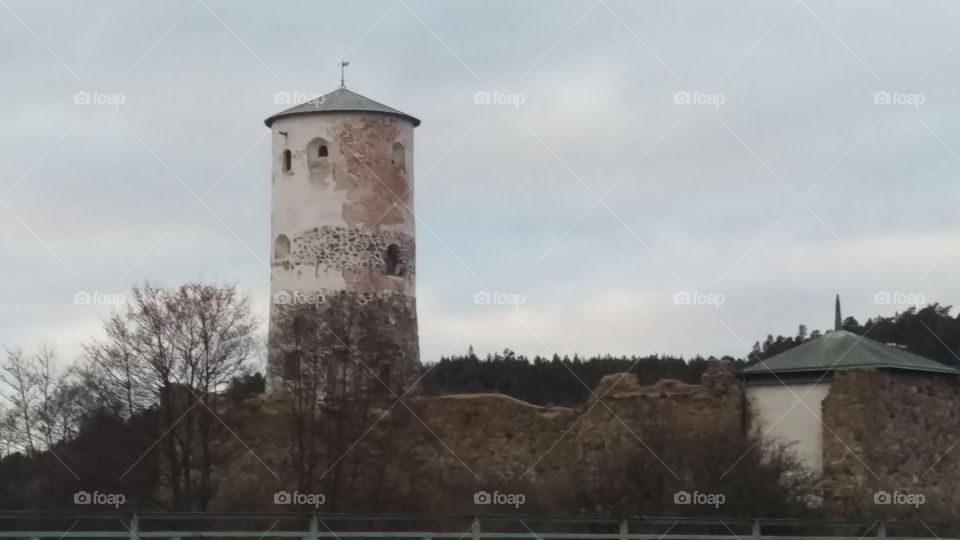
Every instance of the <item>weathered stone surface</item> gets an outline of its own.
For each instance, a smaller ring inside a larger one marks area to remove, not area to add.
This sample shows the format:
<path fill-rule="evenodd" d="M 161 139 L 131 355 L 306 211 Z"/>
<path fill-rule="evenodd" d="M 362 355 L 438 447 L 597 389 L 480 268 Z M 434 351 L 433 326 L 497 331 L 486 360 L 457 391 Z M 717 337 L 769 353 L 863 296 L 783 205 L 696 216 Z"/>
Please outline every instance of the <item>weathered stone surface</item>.
<path fill-rule="evenodd" d="M 348 378 L 358 381 L 362 378 L 368 379 L 368 385 L 401 395 L 413 381 L 420 369 L 415 300 L 411 296 L 389 292 L 323 291 L 314 296 L 315 303 L 274 303 L 271 310 L 270 345 L 268 352 L 268 376 L 271 381 L 294 380 L 298 362 L 301 369 L 308 369 L 315 365 L 324 368 L 334 369 L 344 362 L 350 363 Z M 274 382 L 274 389 L 279 388 L 283 383 Z"/>
<path fill-rule="evenodd" d="M 379 481 L 414 499 L 444 493 L 446 498 L 431 503 L 430 511 L 475 512 L 468 494 L 481 489 L 543 494 L 542 500 L 555 500 L 557 494 L 574 493 L 579 486 L 609 483 L 624 464 L 617 457 L 636 453 L 664 439 L 695 437 L 718 441 L 745 434 L 743 420 L 746 408 L 742 385 L 728 368 L 714 364 L 696 386 L 667 380 L 643 387 L 631 374 L 616 374 L 603 378 L 587 401 L 575 407 L 539 407 L 500 394 L 476 394 L 408 399 L 405 405 L 384 404 L 384 418 L 357 445 L 365 456 L 380 456 L 390 469 Z M 824 428 L 823 510 L 836 517 L 878 519 L 895 517 L 956 516 L 960 485 L 960 381 L 940 376 L 856 370 L 836 374 L 822 408 Z M 278 481 L 267 472 L 267 467 L 282 473 L 290 468 L 288 395 L 281 392 L 251 401 L 234 414 L 245 419 L 239 437 L 251 447 L 249 452 L 241 451 L 226 471 L 216 501 L 222 509 L 249 499 L 266 486 L 289 486 L 289 477 Z M 875 505 L 874 495 L 879 492 L 924 495 L 924 506 Z M 392 461 L 389 453 L 397 451 L 401 457 Z M 670 465 L 674 456 L 662 455 Z"/>
<path fill-rule="evenodd" d="M 294 235 L 291 239 L 291 253 L 289 257 L 274 260 L 275 271 L 290 271 L 302 275 L 318 277 L 331 270 L 343 273 L 345 282 L 350 289 L 361 291 L 386 291 L 404 292 L 402 278 L 415 279 L 415 241 L 409 235 L 396 231 L 371 232 L 356 228 L 325 226 L 316 228 Z M 403 255 L 401 276 L 384 275 L 384 255 L 390 245 L 397 245 Z"/>
<path fill-rule="evenodd" d="M 916 515 L 958 516 L 957 504 L 960 500 L 960 453 L 956 448 L 960 435 L 960 382 L 953 377 L 929 374 L 892 373 L 870 370 L 853 370 L 837 374 L 823 403 L 824 439 L 824 500 L 829 511 L 842 516 L 865 515 L 871 516 Z M 873 497 L 879 492 L 924 495 L 925 501 L 921 508 L 899 504 L 876 504 Z"/>
<path fill-rule="evenodd" d="M 573 494 L 578 486 L 608 474 L 611 456 L 641 452 L 649 440 L 661 439 L 665 431 L 678 438 L 695 434 L 742 434 L 741 415 L 744 406 L 742 388 L 728 368 L 717 363 L 704 375 L 703 384 L 690 385 L 668 380 L 649 386 L 640 386 L 632 374 L 608 376 L 595 390 L 596 397 L 576 407 L 540 407 L 499 394 L 452 395 L 408 400 L 409 409 L 396 404 L 381 422 L 358 445 L 371 456 L 371 449 L 362 446 L 377 444 L 378 433 L 388 431 L 390 444 L 406 449 L 400 466 L 392 466 L 389 475 L 392 486 L 403 486 L 412 497 L 419 493 L 461 492 L 467 494 L 481 489 L 506 491 L 512 487 L 529 494 L 541 489 L 554 500 L 560 494 Z M 278 392 L 250 407 L 251 420 L 240 438 L 257 441 L 250 451 L 278 469 L 283 469 L 288 451 L 282 429 L 289 424 L 286 404 L 274 401 L 286 395 Z M 238 477 L 223 486 L 217 498 L 227 500 L 245 491 L 241 484 L 253 483 L 263 486 L 284 485 L 265 473 L 265 466 L 245 456 L 231 465 Z M 451 511 L 477 510 L 465 494 L 444 508 Z"/>
<path fill-rule="evenodd" d="M 322 348 L 336 348 L 338 340 L 350 349 L 362 349 L 360 342 L 376 340 L 380 346 L 376 353 L 372 346 L 359 357 L 368 359 L 364 369 L 405 381 L 419 363 L 415 297 L 416 275 L 415 218 L 413 212 L 413 120 L 394 115 L 344 111 L 330 114 L 284 116 L 272 124 L 274 163 L 272 188 L 272 214 L 271 305 L 268 360 L 268 391 L 278 390 L 289 373 L 292 350 L 302 357 L 327 354 L 304 349 L 299 339 L 304 332 L 288 326 L 300 318 L 309 320 L 313 334 L 333 329 L 335 340 L 323 339 Z M 347 299 L 332 308 L 327 299 L 341 294 Z M 366 327 L 369 331 L 360 339 L 352 327 Z M 343 317 L 350 317 L 349 325 L 343 324 Z M 377 301 L 376 308 L 363 309 Z"/>

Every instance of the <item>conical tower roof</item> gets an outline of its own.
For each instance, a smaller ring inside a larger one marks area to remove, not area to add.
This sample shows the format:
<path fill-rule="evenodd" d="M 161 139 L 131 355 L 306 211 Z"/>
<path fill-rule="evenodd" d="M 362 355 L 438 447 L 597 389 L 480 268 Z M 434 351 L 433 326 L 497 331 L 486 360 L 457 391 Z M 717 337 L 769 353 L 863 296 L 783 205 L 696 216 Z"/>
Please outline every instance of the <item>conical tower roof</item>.
<path fill-rule="evenodd" d="M 342 87 L 332 92 L 297 105 L 269 117 L 265 120 L 265 124 L 269 127 L 279 119 L 292 116 L 314 114 L 325 114 L 341 112 L 377 113 L 394 116 L 408 120 L 416 127 L 420 124 L 420 120 L 414 117 Z"/>

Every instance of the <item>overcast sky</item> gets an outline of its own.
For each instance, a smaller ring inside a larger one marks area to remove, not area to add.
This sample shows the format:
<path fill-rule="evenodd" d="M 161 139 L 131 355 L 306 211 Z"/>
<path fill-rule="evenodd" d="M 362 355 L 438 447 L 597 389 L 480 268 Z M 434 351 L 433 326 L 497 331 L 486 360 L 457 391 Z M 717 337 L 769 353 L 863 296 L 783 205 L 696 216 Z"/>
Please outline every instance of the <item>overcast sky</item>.
<path fill-rule="evenodd" d="M 505 1 L 235 2 L 221 1 L 91 2 L 0 0 L 0 291 L 0 346 L 31 348 L 47 341 L 68 361 L 97 332 L 111 300 L 145 278 L 168 286 L 192 279 L 238 281 L 266 320 L 269 286 L 270 149 L 265 117 L 284 108 L 273 95 L 327 93 L 339 85 L 339 58 L 348 58 L 347 87 L 421 119 L 415 147 L 420 337 L 424 362 L 473 346 L 482 353 L 510 348 L 523 353 L 742 355 L 767 333 L 794 333 L 799 323 L 826 330 L 832 323 L 833 294 L 841 293 L 846 316 L 890 315 L 917 300 L 958 302 L 960 118 L 960 4 L 943 1 L 901 3 L 805 1 Z"/>

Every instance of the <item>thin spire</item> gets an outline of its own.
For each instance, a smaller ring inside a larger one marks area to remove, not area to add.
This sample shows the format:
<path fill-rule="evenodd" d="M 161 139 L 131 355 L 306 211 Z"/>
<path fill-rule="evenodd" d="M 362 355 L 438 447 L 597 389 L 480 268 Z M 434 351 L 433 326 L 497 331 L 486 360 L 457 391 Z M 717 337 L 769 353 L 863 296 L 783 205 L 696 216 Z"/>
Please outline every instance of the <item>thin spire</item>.
<path fill-rule="evenodd" d="M 345 61 L 342 57 L 340 64 L 341 68 L 341 83 L 340 87 L 345 89 L 345 67 L 349 66 L 349 61 Z"/>
<path fill-rule="evenodd" d="M 841 307 L 839 294 L 837 293 L 835 303 L 835 326 L 834 330 L 842 330 L 842 324 Z"/>

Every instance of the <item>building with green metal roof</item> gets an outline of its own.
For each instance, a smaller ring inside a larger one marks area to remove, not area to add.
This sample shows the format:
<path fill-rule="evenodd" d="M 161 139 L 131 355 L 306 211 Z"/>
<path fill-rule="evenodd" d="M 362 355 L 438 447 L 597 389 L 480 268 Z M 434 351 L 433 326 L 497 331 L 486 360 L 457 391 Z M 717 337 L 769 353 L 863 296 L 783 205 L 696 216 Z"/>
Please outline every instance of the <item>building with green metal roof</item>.
<path fill-rule="evenodd" d="M 744 369 L 742 373 L 749 410 L 750 426 L 768 438 L 791 444 L 798 457 L 814 472 L 822 471 L 823 460 L 823 438 L 822 403 L 829 393 L 832 381 L 837 373 L 847 370 L 880 370 L 896 374 L 909 374 L 927 377 L 954 377 L 960 374 L 960 370 L 918 355 L 897 346 L 884 344 L 870 338 L 839 329 L 841 319 L 838 298 L 835 319 L 835 330 Z"/>
<path fill-rule="evenodd" d="M 959 375 L 960 371 L 954 368 L 912 353 L 896 346 L 889 345 L 843 330 L 836 330 L 812 340 L 744 369 L 743 373 L 747 381 L 773 379 L 793 376 L 797 374 L 815 375 L 828 374 L 834 371 L 852 369 L 884 369 Z"/>

